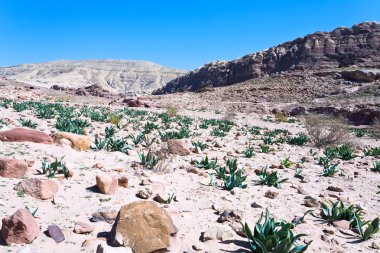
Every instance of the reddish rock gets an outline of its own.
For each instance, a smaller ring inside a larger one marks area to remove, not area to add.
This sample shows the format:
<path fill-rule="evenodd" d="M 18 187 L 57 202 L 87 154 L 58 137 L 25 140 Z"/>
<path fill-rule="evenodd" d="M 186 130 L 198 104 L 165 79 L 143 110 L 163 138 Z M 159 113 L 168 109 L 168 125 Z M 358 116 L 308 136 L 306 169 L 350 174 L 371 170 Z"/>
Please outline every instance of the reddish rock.
<path fill-rule="evenodd" d="M 104 174 L 100 175 L 97 175 L 96 178 L 96 184 L 100 192 L 104 194 L 112 195 L 116 193 L 117 188 L 118 184 L 118 180 L 115 177 Z"/>
<path fill-rule="evenodd" d="M 179 140 L 173 139 L 167 142 L 169 152 L 172 154 L 177 155 L 184 156 L 192 154 L 189 148 L 183 140 Z"/>
<path fill-rule="evenodd" d="M 65 240 L 65 237 L 61 229 L 55 224 L 47 226 L 49 227 L 47 231 L 49 236 L 57 243 L 59 243 Z"/>
<path fill-rule="evenodd" d="M 13 128 L 15 129 L 0 132 L 0 141 L 9 142 L 30 142 L 48 144 L 52 144 L 53 140 L 48 134 L 38 131 L 29 129 L 19 128 Z"/>
<path fill-rule="evenodd" d="M 31 243 L 38 235 L 40 230 L 33 216 L 27 210 L 23 209 L 18 209 L 12 216 L 3 218 L 2 221 L 2 229 L 1 227 L 2 236 L 6 244 L 20 244 Z"/>
<path fill-rule="evenodd" d="M 57 193 L 58 189 L 58 185 L 55 181 L 48 179 L 44 179 L 30 178 L 22 181 L 15 186 L 14 190 L 18 191 L 22 191 L 30 195 L 35 198 L 44 200 L 53 198 L 56 193 Z"/>
<path fill-rule="evenodd" d="M 128 178 L 127 176 L 123 176 L 119 178 L 118 181 L 118 185 L 125 188 L 128 188 Z"/>
<path fill-rule="evenodd" d="M 0 157 L 0 176 L 8 178 L 16 178 L 23 177 L 27 171 L 28 165 L 25 161 L 21 160 L 13 159 L 11 159 Z"/>
<path fill-rule="evenodd" d="M 126 103 L 127 103 L 128 107 L 142 107 L 148 108 L 152 107 L 148 104 L 137 99 L 124 99 L 123 102 Z"/>

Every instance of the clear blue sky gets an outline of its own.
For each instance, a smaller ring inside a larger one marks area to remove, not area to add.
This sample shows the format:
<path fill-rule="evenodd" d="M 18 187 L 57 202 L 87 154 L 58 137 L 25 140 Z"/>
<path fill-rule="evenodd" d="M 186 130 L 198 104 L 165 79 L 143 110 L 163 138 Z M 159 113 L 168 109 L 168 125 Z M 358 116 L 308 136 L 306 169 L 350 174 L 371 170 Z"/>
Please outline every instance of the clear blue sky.
<path fill-rule="evenodd" d="M 180 0 L 174 1 L 112 0 L 0 0 L 0 66 L 9 66 L 23 63 L 40 62 L 59 59 L 126 59 L 151 61 L 164 65 L 184 69 L 193 69 L 213 60 L 229 60 L 285 42 L 316 31 L 328 31 L 340 26 L 348 26 L 365 21 L 380 21 L 380 0 L 229 0 L 196 0 L 190 1 Z"/>

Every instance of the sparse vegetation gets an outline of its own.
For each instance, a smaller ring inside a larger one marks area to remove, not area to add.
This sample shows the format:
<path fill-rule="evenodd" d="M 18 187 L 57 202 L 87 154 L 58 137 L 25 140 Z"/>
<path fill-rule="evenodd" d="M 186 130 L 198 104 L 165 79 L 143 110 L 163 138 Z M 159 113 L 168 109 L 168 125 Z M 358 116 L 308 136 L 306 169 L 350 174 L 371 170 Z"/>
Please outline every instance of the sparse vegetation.
<path fill-rule="evenodd" d="M 282 179 L 280 180 L 278 176 L 277 171 L 267 172 L 267 168 L 265 168 L 259 172 L 258 175 L 260 179 L 259 184 L 264 185 L 266 185 L 270 187 L 272 186 L 277 188 L 281 188 L 281 184 L 287 181 L 288 179 L 289 178 Z"/>

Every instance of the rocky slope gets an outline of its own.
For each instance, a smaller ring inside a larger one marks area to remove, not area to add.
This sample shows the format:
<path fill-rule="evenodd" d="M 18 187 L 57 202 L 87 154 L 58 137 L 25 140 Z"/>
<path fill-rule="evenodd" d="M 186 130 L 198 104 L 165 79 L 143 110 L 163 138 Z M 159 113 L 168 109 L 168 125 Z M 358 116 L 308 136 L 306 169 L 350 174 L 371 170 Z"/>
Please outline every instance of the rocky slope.
<path fill-rule="evenodd" d="M 190 72 L 169 82 L 166 86 L 154 92 L 154 94 L 159 94 L 186 91 L 195 91 L 203 88 L 225 86 L 230 85 L 266 75 L 270 75 L 281 71 L 298 70 L 305 70 L 328 69 L 342 67 L 357 66 L 375 68 L 380 67 L 380 23 L 374 22 L 366 22 L 355 25 L 351 28 L 338 28 L 330 32 L 317 32 L 271 48 L 265 51 L 250 54 L 236 60 L 227 62 L 220 62 L 220 61 L 209 63 L 200 68 Z"/>
<path fill-rule="evenodd" d="M 173 69 L 149 62 L 141 61 L 111 60 L 97 60 L 75 61 L 62 60 L 43 63 L 31 64 L 24 64 L 16 66 L 0 68 L 0 75 L 21 82 L 38 86 L 49 87 L 56 85 L 66 87 L 75 88 L 93 85 L 99 85 L 114 92 L 148 92 L 161 87 L 169 81 L 185 73 L 184 71 Z"/>

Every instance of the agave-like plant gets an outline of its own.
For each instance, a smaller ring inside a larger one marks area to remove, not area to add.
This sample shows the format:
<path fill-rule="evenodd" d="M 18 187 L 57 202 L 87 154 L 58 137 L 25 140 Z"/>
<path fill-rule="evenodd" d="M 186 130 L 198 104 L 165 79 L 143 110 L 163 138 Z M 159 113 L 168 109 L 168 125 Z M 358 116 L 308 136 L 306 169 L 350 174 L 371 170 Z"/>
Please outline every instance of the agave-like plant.
<path fill-rule="evenodd" d="M 267 172 L 267 167 L 266 167 L 258 173 L 258 175 L 260 179 L 259 184 L 264 185 L 271 186 L 269 187 L 273 186 L 277 188 L 281 188 L 281 184 L 287 181 L 289 179 L 287 178 L 280 180 L 278 176 L 277 171 L 273 171 L 270 173 Z"/>
<path fill-rule="evenodd" d="M 306 236 L 305 234 L 294 235 L 291 229 L 294 228 L 294 224 L 281 221 L 276 222 L 274 218 L 270 218 L 270 214 L 267 208 L 264 222 L 262 224 L 263 214 L 262 212 L 261 215 L 255 226 L 253 233 L 246 222 L 243 226 L 243 223 L 242 225 L 250 246 L 251 251 L 255 253 L 266 253 L 270 252 L 275 253 L 300 253 L 306 251 L 311 242 L 305 245 L 297 245 L 296 243 L 299 238 Z"/>
<path fill-rule="evenodd" d="M 331 206 L 332 204 L 331 209 L 330 209 L 329 205 L 323 202 L 321 204 L 321 218 L 327 220 L 329 224 L 331 224 L 335 221 L 340 220 L 345 220 L 350 221 L 351 227 L 356 227 L 356 224 L 357 225 L 355 221 L 354 216 L 355 215 L 360 218 L 362 217 L 362 209 L 358 207 L 353 205 L 347 206 L 345 206 L 343 202 L 339 201 L 335 202 L 336 203 L 330 202 Z"/>
<path fill-rule="evenodd" d="M 338 163 L 335 164 L 323 165 L 325 166 L 322 172 L 322 176 L 326 176 L 331 177 L 338 172 L 337 168 L 338 164 Z"/>
<path fill-rule="evenodd" d="M 245 180 L 246 182 L 247 176 L 244 176 L 243 170 L 238 168 L 236 159 L 229 159 L 227 162 L 227 166 L 229 170 L 229 174 L 226 174 L 226 169 L 223 171 L 225 172 L 218 176 L 220 176 L 224 183 L 224 188 L 227 190 L 231 190 L 236 187 L 241 188 L 246 188 L 247 186 L 248 185 L 244 184 Z"/>
<path fill-rule="evenodd" d="M 353 220 L 354 219 L 357 225 L 356 227 L 357 227 L 359 234 L 360 238 L 364 241 L 368 240 L 369 239 L 376 233 L 380 231 L 380 218 L 378 217 L 376 218 L 372 221 L 367 221 L 363 222 L 360 217 L 359 215 L 354 214 Z M 363 227 L 368 226 L 365 228 Z"/>
<path fill-rule="evenodd" d="M 139 155 L 140 161 L 143 166 L 147 168 L 152 170 L 157 164 L 159 162 L 159 158 L 158 158 L 149 150 L 147 154 L 141 153 Z"/>
<path fill-rule="evenodd" d="M 209 169 L 215 169 L 217 166 L 217 159 L 210 159 L 210 161 L 207 155 L 205 158 L 204 158 L 200 161 L 195 161 L 194 163 L 197 168 L 200 168 L 208 170 Z"/>
<path fill-rule="evenodd" d="M 249 145 L 245 150 L 244 153 L 245 157 L 250 158 L 254 156 L 254 149 L 253 147 Z"/>
<path fill-rule="evenodd" d="M 127 137 L 130 138 L 135 146 L 136 145 L 137 145 L 143 141 L 143 135 L 144 137 L 143 133 L 139 132 L 136 137 L 132 135 L 132 134 Z"/>

